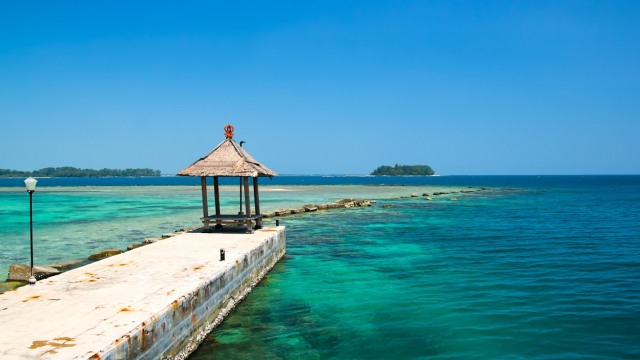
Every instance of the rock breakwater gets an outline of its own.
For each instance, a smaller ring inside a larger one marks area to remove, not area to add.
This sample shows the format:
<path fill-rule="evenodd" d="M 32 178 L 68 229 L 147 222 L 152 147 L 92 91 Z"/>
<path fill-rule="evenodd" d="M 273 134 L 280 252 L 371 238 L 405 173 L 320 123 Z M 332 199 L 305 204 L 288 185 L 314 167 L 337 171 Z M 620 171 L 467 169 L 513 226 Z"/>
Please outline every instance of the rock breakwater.
<path fill-rule="evenodd" d="M 368 207 L 375 203 L 375 201 L 366 199 L 344 198 L 334 202 L 319 204 L 306 204 L 298 208 L 286 209 L 279 209 L 262 213 L 263 218 L 270 218 L 279 217 L 297 214 L 307 213 L 337 209 L 341 209 L 359 207 Z"/>

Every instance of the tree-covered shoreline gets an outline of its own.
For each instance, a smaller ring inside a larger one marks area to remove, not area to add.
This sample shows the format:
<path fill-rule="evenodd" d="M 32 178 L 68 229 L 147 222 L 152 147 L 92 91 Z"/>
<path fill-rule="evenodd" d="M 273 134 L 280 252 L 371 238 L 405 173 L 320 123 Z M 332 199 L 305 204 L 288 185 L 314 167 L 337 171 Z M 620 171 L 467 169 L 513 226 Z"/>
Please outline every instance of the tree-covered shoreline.
<path fill-rule="evenodd" d="M 436 174 L 431 167 L 427 165 L 399 165 L 397 164 L 393 167 L 384 165 L 379 167 L 370 174 L 372 175 L 403 176 L 422 176 L 426 175 L 430 176 Z"/>
<path fill-rule="evenodd" d="M 110 169 L 105 168 L 100 170 L 90 169 L 82 169 L 68 166 L 66 167 L 49 167 L 31 171 L 22 171 L 6 169 L 0 169 L 0 177 L 84 177 L 109 177 L 132 176 L 136 177 L 153 176 L 161 176 L 160 170 L 155 170 L 147 168 Z"/>

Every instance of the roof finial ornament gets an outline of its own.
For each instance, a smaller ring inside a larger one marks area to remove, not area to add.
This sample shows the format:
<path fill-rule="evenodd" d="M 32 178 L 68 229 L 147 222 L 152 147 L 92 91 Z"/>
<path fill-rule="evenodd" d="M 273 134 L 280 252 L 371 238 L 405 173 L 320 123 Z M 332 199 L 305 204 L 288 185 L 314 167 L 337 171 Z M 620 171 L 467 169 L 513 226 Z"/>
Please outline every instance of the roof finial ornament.
<path fill-rule="evenodd" d="M 226 138 L 229 139 L 233 137 L 234 127 L 231 125 L 229 124 L 224 127 L 225 133 Z"/>

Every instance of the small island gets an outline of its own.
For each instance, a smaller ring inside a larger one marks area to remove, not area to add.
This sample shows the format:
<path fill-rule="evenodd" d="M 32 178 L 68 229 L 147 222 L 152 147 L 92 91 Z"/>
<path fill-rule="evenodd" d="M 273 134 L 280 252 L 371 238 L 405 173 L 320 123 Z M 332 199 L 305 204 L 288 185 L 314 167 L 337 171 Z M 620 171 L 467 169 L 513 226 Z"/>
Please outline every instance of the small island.
<path fill-rule="evenodd" d="M 386 166 L 384 165 L 379 167 L 372 172 L 371 175 L 380 176 L 430 176 L 436 174 L 431 167 L 427 165 L 400 165 L 396 164 L 395 166 Z"/>
<path fill-rule="evenodd" d="M 155 170 L 147 168 L 132 168 L 120 170 L 121 169 L 108 169 L 106 168 L 98 170 L 90 169 L 82 169 L 68 166 L 66 167 L 48 167 L 33 171 L 21 171 L 6 169 L 0 169 L 0 177 L 124 177 L 162 176 L 160 170 Z"/>

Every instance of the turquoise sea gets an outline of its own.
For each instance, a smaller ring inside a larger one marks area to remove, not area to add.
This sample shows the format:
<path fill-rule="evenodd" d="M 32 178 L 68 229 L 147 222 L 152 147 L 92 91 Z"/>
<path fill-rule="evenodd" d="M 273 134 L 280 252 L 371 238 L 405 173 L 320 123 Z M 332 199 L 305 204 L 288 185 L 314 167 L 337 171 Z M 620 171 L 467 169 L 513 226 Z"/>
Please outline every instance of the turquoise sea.
<path fill-rule="evenodd" d="M 640 176 L 519 176 L 355 177 L 287 176 L 261 180 L 261 209 L 269 210 L 352 197 L 376 199 L 375 206 L 282 217 L 281 224 L 287 226 L 287 255 L 211 335 L 190 359 L 640 359 Z M 124 248 L 143 239 L 197 224 L 201 212 L 198 179 L 172 178 L 40 179 L 34 198 L 34 235 L 36 264 L 44 264 L 83 257 L 106 248 Z M 20 179 L 0 179 L 0 270 L 12 263 L 29 262 L 28 196 Z M 225 185 L 223 195 L 224 209 L 237 212 L 238 185 L 232 181 Z M 452 192 L 427 200 L 422 194 L 437 191 Z M 484 189 L 464 194 L 456 191 Z"/>

